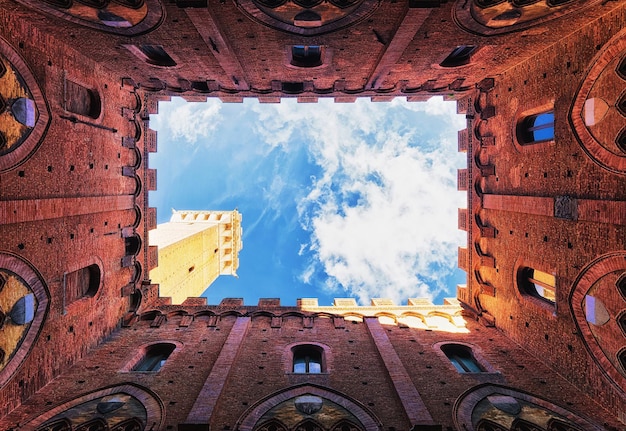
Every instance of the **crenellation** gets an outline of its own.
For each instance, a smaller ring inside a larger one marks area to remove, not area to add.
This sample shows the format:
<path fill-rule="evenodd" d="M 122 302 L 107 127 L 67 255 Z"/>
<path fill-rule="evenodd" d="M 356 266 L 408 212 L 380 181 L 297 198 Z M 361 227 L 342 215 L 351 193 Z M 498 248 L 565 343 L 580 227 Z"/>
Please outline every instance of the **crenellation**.
<path fill-rule="evenodd" d="M 626 6 L 623 1 L 413 1 L 331 0 L 325 1 L 221 0 L 165 2 L 161 0 L 75 1 L 0 0 L 0 383 L 0 429 L 33 431 L 88 430 L 391 431 L 422 430 L 619 430 L 626 422 L 626 344 L 623 325 L 626 311 L 624 88 L 626 84 Z M 170 223 L 215 228 L 209 249 L 185 235 L 170 257 L 158 239 L 156 209 L 149 206 L 149 191 L 158 188 L 157 172 L 149 167 L 149 154 L 157 151 L 160 137 L 150 126 L 150 116 L 175 97 L 198 103 L 213 99 L 239 104 L 249 97 L 265 104 L 288 98 L 313 104 L 325 97 L 344 104 L 366 97 L 372 102 L 425 102 L 435 95 L 456 103 L 456 112 L 466 118 L 466 128 L 458 132 L 458 151 L 467 154 L 467 166 L 457 171 L 457 188 L 468 196 L 466 208 L 459 208 L 457 227 L 466 233 L 467 242 L 458 247 L 457 265 L 467 273 L 467 283 L 456 285 L 456 296 L 435 305 L 430 298 L 410 298 L 398 305 L 388 298 L 373 298 L 363 306 L 353 298 L 335 298 L 331 305 L 320 305 L 317 298 L 299 298 L 295 305 L 282 305 L 280 298 L 263 298 L 249 306 L 240 298 L 225 298 L 213 306 L 201 295 L 209 282 L 196 279 L 192 287 L 166 278 L 199 273 L 201 262 L 213 263 L 213 275 L 237 273 L 243 221 L 238 211 L 176 211 Z"/>

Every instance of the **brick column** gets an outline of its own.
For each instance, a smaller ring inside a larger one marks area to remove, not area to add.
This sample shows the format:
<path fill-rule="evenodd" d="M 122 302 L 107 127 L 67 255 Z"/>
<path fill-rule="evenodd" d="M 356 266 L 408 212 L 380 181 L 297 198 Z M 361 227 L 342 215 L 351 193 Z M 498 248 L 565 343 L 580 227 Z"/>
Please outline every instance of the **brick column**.
<path fill-rule="evenodd" d="M 413 384 L 408 373 L 394 349 L 388 337 L 386 332 L 379 322 L 377 318 L 365 318 L 364 320 L 379 353 L 383 361 L 407 416 L 414 429 L 421 429 L 420 425 L 427 426 L 423 429 L 430 429 L 429 425 L 435 425 L 420 395 Z"/>
<path fill-rule="evenodd" d="M 398 28 L 391 41 L 387 42 L 385 50 L 378 62 L 376 67 L 370 76 L 366 86 L 367 89 L 379 89 L 389 71 L 393 67 L 397 65 L 398 61 L 408 46 L 413 40 L 418 30 L 431 13 L 431 9 L 427 8 L 409 8 L 402 22 Z"/>
<path fill-rule="evenodd" d="M 249 325 L 250 317 L 238 317 L 231 330 L 226 341 L 201 390 L 184 424 L 179 424 L 178 431 L 208 431 L 210 418 L 216 405 L 236 357 L 242 341 Z"/>

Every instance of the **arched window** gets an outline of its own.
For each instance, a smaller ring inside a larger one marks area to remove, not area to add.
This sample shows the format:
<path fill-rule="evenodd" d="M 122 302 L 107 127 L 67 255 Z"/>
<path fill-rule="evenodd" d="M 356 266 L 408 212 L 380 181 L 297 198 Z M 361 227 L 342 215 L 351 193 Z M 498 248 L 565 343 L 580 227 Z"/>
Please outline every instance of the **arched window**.
<path fill-rule="evenodd" d="M 456 47 L 440 64 L 441 67 L 456 67 L 468 64 L 470 60 L 471 54 L 475 51 L 476 47 L 472 45 L 462 45 Z"/>
<path fill-rule="evenodd" d="M 159 371 L 161 369 L 176 346 L 171 343 L 159 343 L 149 346 L 146 350 L 144 355 L 141 359 L 132 369 L 132 371 L 153 372 Z"/>
<path fill-rule="evenodd" d="M 318 45 L 296 45 L 291 47 L 291 65 L 305 68 L 316 67 L 322 65 L 322 47 Z"/>
<path fill-rule="evenodd" d="M 459 344 L 446 344 L 441 346 L 441 349 L 460 374 L 461 373 L 479 373 L 485 371 L 475 358 L 471 349 L 467 346 Z"/>
<path fill-rule="evenodd" d="M 96 263 L 66 274 L 64 276 L 65 305 L 68 305 L 75 301 L 84 297 L 93 297 L 96 293 L 100 285 L 101 277 L 100 269 Z"/>
<path fill-rule="evenodd" d="M 519 143 L 523 145 L 531 144 L 553 140 L 554 138 L 554 111 L 550 111 L 526 117 L 517 125 L 517 135 Z"/>
<path fill-rule="evenodd" d="M 535 297 L 549 304 L 554 305 L 556 301 L 556 281 L 555 276 L 533 268 L 525 267 L 520 270 L 518 276 L 518 285 L 522 293 Z"/>
<path fill-rule="evenodd" d="M 172 67 L 177 65 L 176 61 L 168 54 L 162 46 L 158 45 L 141 45 L 139 48 L 140 52 L 145 56 L 145 61 L 150 64 L 158 66 L 167 67 Z"/>
<path fill-rule="evenodd" d="M 322 372 L 323 368 L 323 351 L 320 347 L 312 345 L 300 345 L 293 348 L 293 372 L 296 373 L 318 374 Z"/>
<path fill-rule="evenodd" d="M 69 80 L 65 80 L 65 110 L 74 113 L 94 119 L 99 118 L 101 111 L 101 101 L 99 95 L 95 90 L 89 89 L 81 85 Z"/>

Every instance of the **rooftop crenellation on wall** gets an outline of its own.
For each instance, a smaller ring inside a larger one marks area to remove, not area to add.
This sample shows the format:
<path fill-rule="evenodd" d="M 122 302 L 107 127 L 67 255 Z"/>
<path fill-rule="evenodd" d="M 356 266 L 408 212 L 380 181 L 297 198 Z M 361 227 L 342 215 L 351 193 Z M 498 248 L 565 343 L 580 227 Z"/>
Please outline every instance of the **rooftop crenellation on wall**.
<path fill-rule="evenodd" d="M 589 0 L 175 0 L 0 0 L 0 430 L 15 431 L 579 431 L 624 430 L 626 415 L 626 1 Z M 280 298 L 263 298 L 249 306 L 240 298 L 226 298 L 213 306 L 197 292 L 220 274 L 236 275 L 242 230 L 239 211 L 175 211 L 169 223 L 202 233 L 159 243 L 156 210 L 150 206 L 149 192 L 157 188 L 157 173 L 148 159 L 163 143 L 149 124 L 160 103 L 179 96 L 193 102 L 215 99 L 234 104 L 253 97 L 263 103 L 279 103 L 287 97 L 309 104 L 326 97 L 345 104 L 364 98 L 381 103 L 400 97 L 416 103 L 438 95 L 455 103 L 467 126 L 458 133 L 458 150 L 467 156 L 467 166 L 457 172 L 457 189 L 468 196 L 454 227 L 466 233 L 467 243 L 458 248 L 458 266 L 467 273 L 466 282 L 440 304 L 414 297 L 401 304 L 380 297 L 360 306 L 354 298 L 337 298 L 328 306 L 313 298 L 300 298 L 295 305 L 283 305 Z M 208 261 L 207 279 L 192 280 Z"/>

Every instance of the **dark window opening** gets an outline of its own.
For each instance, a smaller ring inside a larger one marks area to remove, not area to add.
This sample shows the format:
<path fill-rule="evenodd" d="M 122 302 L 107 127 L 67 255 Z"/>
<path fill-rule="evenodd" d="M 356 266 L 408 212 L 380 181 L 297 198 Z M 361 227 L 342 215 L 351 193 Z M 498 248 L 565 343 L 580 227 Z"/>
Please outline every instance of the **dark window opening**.
<path fill-rule="evenodd" d="M 617 318 L 617 322 L 625 337 L 626 337 L 626 311 L 623 311 Z"/>
<path fill-rule="evenodd" d="M 617 108 L 621 115 L 626 116 L 626 92 L 624 92 L 616 104 L 616 108 Z"/>
<path fill-rule="evenodd" d="M 305 419 L 304 421 L 297 425 L 294 429 L 298 430 L 299 431 L 319 431 L 324 430 L 323 426 L 322 426 L 316 422 L 310 419 Z"/>
<path fill-rule="evenodd" d="M 127 256 L 136 255 L 138 254 L 141 247 L 141 242 L 140 238 L 136 235 L 132 235 L 134 236 L 127 237 L 123 240 L 125 240 L 125 253 Z"/>
<path fill-rule="evenodd" d="M 53 6 L 64 9 L 69 9 L 73 4 L 73 0 L 45 0 L 43 1 Z"/>
<path fill-rule="evenodd" d="M 282 90 L 284 93 L 291 94 L 295 94 L 302 93 L 304 90 L 304 83 L 300 82 L 283 82 L 282 85 Z"/>
<path fill-rule="evenodd" d="M 548 5 L 552 7 L 557 6 L 558 6 L 574 1 L 572 0 L 548 0 Z"/>
<path fill-rule="evenodd" d="M 192 81 L 191 84 L 192 89 L 201 93 L 207 93 L 211 92 L 211 90 L 208 85 L 209 84 L 205 81 Z"/>
<path fill-rule="evenodd" d="M 552 305 L 554 305 L 556 301 L 556 288 L 555 290 L 556 281 L 555 276 L 535 269 L 526 267 L 519 271 L 518 280 L 518 284 L 522 293 L 526 294 L 539 299 Z"/>
<path fill-rule="evenodd" d="M 475 0 L 475 4 L 479 7 L 483 8 L 487 8 L 496 5 L 505 1 L 506 0 Z"/>
<path fill-rule="evenodd" d="M 108 3 L 108 0 L 77 0 L 78 2 L 86 5 L 91 7 L 100 9 L 106 7 Z"/>
<path fill-rule="evenodd" d="M 106 423 L 106 422 L 101 419 L 96 419 L 86 423 L 75 428 L 76 431 L 108 431 L 108 427 Z"/>
<path fill-rule="evenodd" d="M 462 45 L 456 47 L 440 64 L 441 67 L 456 67 L 464 65 L 469 63 L 471 55 L 475 51 L 476 47 L 472 45 Z"/>
<path fill-rule="evenodd" d="M 309 9 L 314 7 L 322 3 L 322 0 L 293 0 L 294 3 L 306 9 Z"/>
<path fill-rule="evenodd" d="M 579 431 L 579 428 L 572 425 L 572 424 L 553 418 L 548 421 L 547 430 L 550 431 Z"/>
<path fill-rule="evenodd" d="M 115 2 L 121 4 L 125 6 L 133 9 L 137 9 L 141 8 L 144 4 L 144 0 L 112 0 Z"/>
<path fill-rule="evenodd" d="M 476 360 L 470 348 L 466 346 L 458 344 L 446 344 L 441 347 L 442 350 L 459 373 L 477 373 L 484 372 L 484 370 Z"/>
<path fill-rule="evenodd" d="M 540 0 L 514 0 L 513 3 L 515 6 L 522 7 L 530 5 L 534 3 L 536 3 Z"/>
<path fill-rule="evenodd" d="M 129 311 L 133 312 L 137 310 L 141 304 L 142 299 L 142 295 L 140 291 L 138 290 L 137 290 L 131 294 L 129 298 Z"/>
<path fill-rule="evenodd" d="M 509 431 L 509 429 L 507 426 L 506 428 L 500 425 L 490 421 L 486 420 L 481 420 L 478 424 L 476 428 L 477 431 Z"/>
<path fill-rule="evenodd" d="M 101 113 L 101 101 L 97 92 L 74 82 L 67 80 L 65 82 L 65 109 L 70 112 L 89 117 L 95 119 L 99 117 Z"/>
<path fill-rule="evenodd" d="M 316 67 L 322 65 L 322 48 L 319 46 L 296 45 L 291 48 L 292 59 L 291 60 L 291 64 L 298 67 L 306 67 L 304 68 Z"/>
<path fill-rule="evenodd" d="M 95 264 L 91 265 L 69 273 L 65 274 L 65 304 L 67 305 L 79 299 L 86 297 L 93 297 L 97 292 L 100 285 L 101 277 L 101 273 L 100 268 Z"/>
<path fill-rule="evenodd" d="M 626 79 L 626 55 L 620 62 L 618 65 L 616 70 L 618 74 L 622 79 Z"/>
<path fill-rule="evenodd" d="M 626 349 L 623 349 L 618 353 L 617 358 L 618 356 L 618 361 L 622 368 L 622 372 L 625 376 L 626 374 Z"/>
<path fill-rule="evenodd" d="M 626 273 L 622 273 L 616 282 L 616 286 L 619 292 L 626 301 Z"/>
<path fill-rule="evenodd" d="M 120 423 L 113 428 L 112 431 L 141 431 L 144 429 L 140 420 L 133 418 Z"/>
<path fill-rule="evenodd" d="M 71 431 L 72 427 L 69 421 L 65 419 L 60 419 L 49 424 L 41 426 L 42 427 L 37 428 L 37 431 Z"/>
<path fill-rule="evenodd" d="M 308 345 L 298 346 L 293 349 L 293 372 L 296 373 L 318 374 L 322 372 L 322 349 L 316 346 Z"/>
<path fill-rule="evenodd" d="M 358 1 L 356 0 L 329 0 L 331 4 L 341 9 L 349 7 L 353 5 Z"/>
<path fill-rule="evenodd" d="M 275 8 L 280 6 L 284 4 L 288 0 L 257 0 L 261 5 L 270 8 Z"/>
<path fill-rule="evenodd" d="M 7 141 L 4 134 L 0 132 L 0 154 L 8 149 L 8 146 Z"/>
<path fill-rule="evenodd" d="M 166 362 L 168 358 L 175 348 L 176 346 L 170 343 L 161 343 L 152 345 L 147 348 L 144 356 L 132 369 L 132 371 L 155 372 L 160 370 Z"/>
<path fill-rule="evenodd" d="M 552 111 L 529 116 L 523 119 L 517 126 L 517 136 L 520 144 L 531 144 L 553 140 L 554 138 L 554 112 Z"/>
<path fill-rule="evenodd" d="M 168 67 L 172 67 L 177 65 L 177 64 L 164 49 L 161 45 L 141 45 L 139 48 L 141 52 L 145 55 L 147 63 L 158 66 Z"/>
<path fill-rule="evenodd" d="M 287 431 L 287 427 L 279 421 L 275 419 L 271 419 L 270 421 L 266 422 L 259 426 L 255 427 L 254 431 Z"/>
<path fill-rule="evenodd" d="M 617 146 L 622 152 L 626 153 L 626 128 L 625 128 L 620 131 L 620 132 L 616 138 L 616 142 L 615 140 Z"/>

